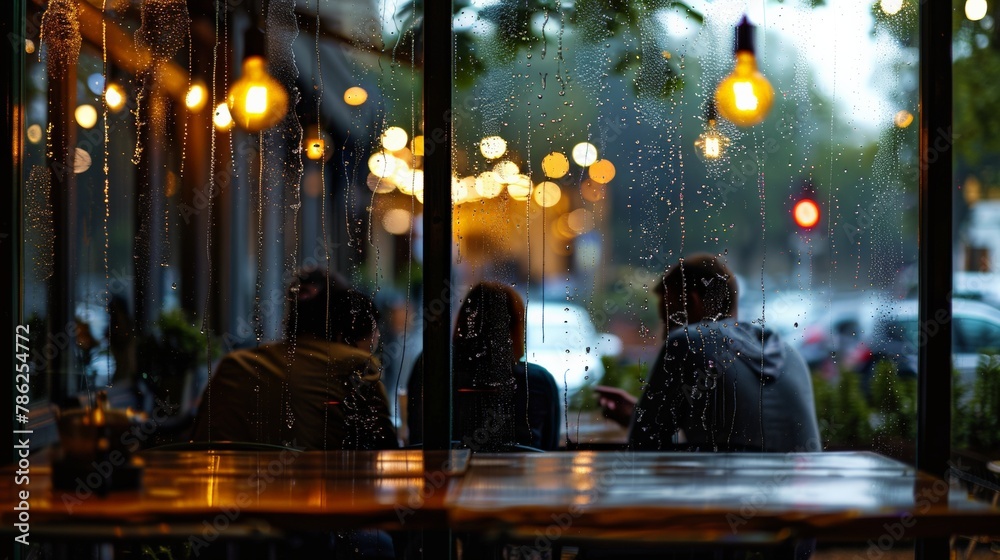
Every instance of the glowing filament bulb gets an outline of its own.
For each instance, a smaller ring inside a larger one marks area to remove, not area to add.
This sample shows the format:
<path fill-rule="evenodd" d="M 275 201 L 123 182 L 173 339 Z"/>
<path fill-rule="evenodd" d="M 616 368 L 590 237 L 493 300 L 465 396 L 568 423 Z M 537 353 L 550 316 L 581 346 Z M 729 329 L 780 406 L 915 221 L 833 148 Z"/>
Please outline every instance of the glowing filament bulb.
<path fill-rule="evenodd" d="M 258 56 L 251 56 L 244 60 L 242 77 L 232 86 L 228 98 L 228 106 L 235 123 L 248 132 L 257 132 L 275 125 L 283 119 L 288 109 L 288 95 L 283 86 L 267 73 L 265 60 Z"/>
<path fill-rule="evenodd" d="M 267 109 L 267 88 L 263 86 L 253 86 L 248 91 L 245 103 L 245 112 L 251 115 L 261 115 L 265 113 Z"/>
<path fill-rule="evenodd" d="M 721 154 L 721 150 L 719 140 L 718 138 L 707 138 L 705 144 L 705 156 L 713 159 L 718 158 Z"/>
<path fill-rule="evenodd" d="M 753 111 L 757 109 L 759 104 L 757 96 L 755 93 L 753 84 L 748 81 L 746 82 L 736 82 L 732 85 L 735 97 L 736 108 L 740 111 Z"/>
<path fill-rule="evenodd" d="M 720 82 L 715 93 L 715 99 L 719 114 L 728 120 L 739 126 L 751 126 L 761 123 L 770 111 L 774 98 L 774 91 L 768 80 L 758 71 L 753 44 L 753 33 L 754 27 L 745 17 L 737 27 L 736 50 L 736 60 L 733 72 Z"/>
<path fill-rule="evenodd" d="M 731 141 L 717 130 L 715 119 L 709 119 L 706 129 L 698 138 L 695 142 L 695 146 L 699 149 L 699 154 L 703 156 L 707 159 L 719 159 L 723 154 Z"/>

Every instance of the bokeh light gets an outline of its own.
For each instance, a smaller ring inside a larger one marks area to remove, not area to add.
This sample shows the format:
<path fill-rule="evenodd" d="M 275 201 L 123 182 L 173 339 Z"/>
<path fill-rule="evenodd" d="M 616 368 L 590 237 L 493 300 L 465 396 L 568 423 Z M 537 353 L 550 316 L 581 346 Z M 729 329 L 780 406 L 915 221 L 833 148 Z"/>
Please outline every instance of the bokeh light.
<path fill-rule="evenodd" d="M 98 114 L 96 110 L 92 105 L 85 104 L 77 107 L 75 111 L 75 119 L 80 126 L 86 129 L 93 128 L 96 124 L 98 118 Z"/>
<path fill-rule="evenodd" d="M 572 150 L 571 154 L 574 162 L 583 167 L 587 167 L 598 161 L 598 152 L 596 147 L 592 144 L 588 142 L 583 142 L 575 145 Z"/>
<path fill-rule="evenodd" d="M 364 104 L 368 97 L 366 90 L 358 86 L 354 86 L 347 89 L 344 94 L 344 100 L 348 105 L 357 106 Z"/>
<path fill-rule="evenodd" d="M 545 176 L 554 179 L 563 177 L 569 172 L 569 161 L 565 155 L 559 152 L 552 152 L 544 157 L 542 161 L 542 169 Z"/>
<path fill-rule="evenodd" d="M 546 208 L 551 207 L 558 203 L 561 197 L 561 190 L 559 186 L 553 182 L 545 181 L 536 186 L 533 193 L 533 199 L 538 205 Z"/>
<path fill-rule="evenodd" d="M 598 160 L 591 165 L 588 173 L 591 179 L 599 183 L 606 184 L 610 182 L 615 176 L 616 171 L 614 165 L 608 160 Z"/>
<path fill-rule="evenodd" d="M 387 150 L 393 152 L 400 150 L 406 147 L 408 142 L 408 136 L 405 130 L 399 127 L 388 127 L 381 136 L 381 145 Z"/>
<path fill-rule="evenodd" d="M 491 159 L 495 159 L 500 157 L 506 153 L 507 149 L 507 143 L 501 136 L 486 136 L 480 142 L 480 150 L 484 157 Z"/>

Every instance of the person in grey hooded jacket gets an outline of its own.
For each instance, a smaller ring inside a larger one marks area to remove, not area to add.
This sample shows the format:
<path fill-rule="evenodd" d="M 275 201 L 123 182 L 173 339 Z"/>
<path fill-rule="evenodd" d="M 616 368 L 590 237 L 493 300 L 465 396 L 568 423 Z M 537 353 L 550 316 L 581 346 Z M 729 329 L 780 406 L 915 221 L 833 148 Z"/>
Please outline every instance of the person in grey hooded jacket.
<path fill-rule="evenodd" d="M 775 452 L 820 451 L 821 445 L 809 371 L 802 357 L 775 332 L 739 321 L 736 314 L 738 295 L 735 277 L 719 257 L 708 254 L 695 254 L 681 259 L 667 270 L 655 291 L 660 297 L 659 311 L 665 327 L 665 342 L 649 376 L 647 384 L 631 415 L 630 448 L 642 450 L 761 451 Z M 609 416 L 625 419 L 633 405 L 599 390 L 599 396 Z"/>

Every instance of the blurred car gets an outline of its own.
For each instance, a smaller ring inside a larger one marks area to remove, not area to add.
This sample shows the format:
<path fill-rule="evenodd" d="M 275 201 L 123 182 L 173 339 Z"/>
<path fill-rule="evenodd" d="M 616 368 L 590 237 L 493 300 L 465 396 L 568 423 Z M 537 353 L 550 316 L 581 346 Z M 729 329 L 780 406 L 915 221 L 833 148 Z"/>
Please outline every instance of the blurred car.
<path fill-rule="evenodd" d="M 854 350 L 849 358 L 851 368 L 869 377 L 878 361 L 887 360 L 893 362 L 901 375 L 916 375 L 919 344 L 936 332 L 929 328 L 926 333 L 920 333 L 918 322 L 918 302 L 908 298 L 897 303 L 891 312 L 879 317 L 873 330 Z M 1000 350 L 1000 309 L 980 302 L 956 298 L 952 302 L 952 351 L 953 365 L 964 385 L 971 386 L 975 379 L 975 370 L 981 356 L 987 352 Z"/>
<path fill-rule="evenodd" d="M 601 357 L 619 355 L 622 349 L 622 342 L 617 336 L 596 331 L 589 313 L 581 306 L 566 302 L 528 303 L 526 315 L 526 360 L 546 368 L 554 377 L 560 388 L 572 395 L 587 384 L 593 384 L 602 378 L 605 372 Z"/>
<path fill-rule="evenodd" d="M 818 371 L 831 378 L 835 377 L 867 333 L 871 333 L 877 318 L 877 308 L 873 303 L 873 295 L 858 297 L 840 297 L 829 302 L 815 320 L 805 326 L 798 341 L 797 349 L 806 362 L 811 371 Z"/>
<path fill-rule="evenodd" d="M 761 326 L 779 333 L 790 344 L 797 345 L 804 339 L 804 326 L 815 319 L 819 312 L 818 306 L 826 297 L 823 293 L 805 289 L 769 289 L 763 290 L 756 288 L 740 293 L 738 315 L 741 321 L 748 321 L 752 324 Z"/>

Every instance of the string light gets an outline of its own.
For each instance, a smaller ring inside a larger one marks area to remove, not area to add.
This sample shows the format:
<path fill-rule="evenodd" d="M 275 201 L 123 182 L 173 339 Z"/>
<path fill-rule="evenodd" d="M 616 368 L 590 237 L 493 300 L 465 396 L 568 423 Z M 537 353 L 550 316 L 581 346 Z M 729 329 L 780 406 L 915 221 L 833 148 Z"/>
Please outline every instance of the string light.
<path fill-rule="evenodd" d="M 705 111 L 706 127 L 694 143 L 700 154 L 706 159 L 713 160 L 721 158 L 730 143 L 730 139 L 721 133 L 717 127 L 717 123 L 715 106 L 713 101 L 709 101 L 706 105 Z"/>

